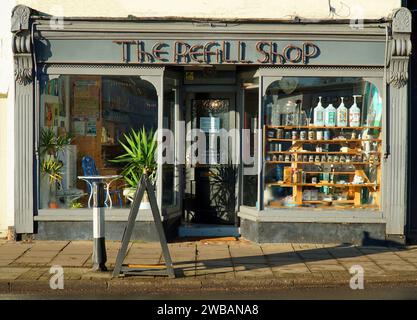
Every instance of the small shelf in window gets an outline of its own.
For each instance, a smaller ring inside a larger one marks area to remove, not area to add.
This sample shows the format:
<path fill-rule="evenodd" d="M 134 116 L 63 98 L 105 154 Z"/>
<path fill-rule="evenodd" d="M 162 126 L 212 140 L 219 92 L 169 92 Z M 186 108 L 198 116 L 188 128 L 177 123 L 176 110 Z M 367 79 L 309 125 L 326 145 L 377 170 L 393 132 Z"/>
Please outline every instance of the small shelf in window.
<path fill-rule="evenodd" d="M 360 126 L 356 127 L 346 126 L 331 126 L 333 127 L 325 126 L 312 126 L 314 125 L 307 126 L 291 125 L 287 126 L 283 125 L 266 125 L 265 127 L 268 129 L 285 129 L 289 130 L 296 129 L 312 129 L 310 130 L 318 129 L 339 130 L 360 130 L 371 129 L 378 130 L 383 129 L 379 126 Z"/>
<path fill-rule="evenodd" d="M 372 142 L 379 142 L 383 141 L 380 139 L 342 139 L 322 140 L 309 140 L 291 139 L 267 138 L 267 141 L 273 141 L 292 142 L 308 144 L 339 144 L 343 143 L 364 142 L 369 141 Z"/>
<path fill-rule="evenodd" d="M 358 155 L 366 153 L 373 154 L 380 154 L 380 152 L 378 151 L 370 151 L 366 152 L 362 151 L 349 151 L 345 152 L 339 151 L 267 151 L 267 154 L 295 154 L 299 155 L 304 154 L 322 154 L 341 155 L 345 154 L 350 155 Z"/>
<path fill-rule="evenodd" d="M 371 164 L 378 165 L 381 163 L 377 162 L 328 162 L 316 161 L 312 162 L 286 161 L 274 161 L 270 160 L 272 161 L 265 161 L 266 164 L 301 164 L 320 165 L 327 164 L 346 165 L 364 165 Z"/>
<path fill-rule="evenodd" d="M 338 187 L 342 188 L 347 187 L 361 188 L 364 187 L 375 187 L 379 186 L 378 184 L 374 183 L 365 183 L 359 184 L 347 183 L 341 184 L 343 183 L 287 183 L 281 182 L 283 183 L 276 182 L 272 182 L 274 183 L 267 183 L 266 185 L 270 186 L 283 187 L 292 187 L 296 186 L 309 187 Z"/>

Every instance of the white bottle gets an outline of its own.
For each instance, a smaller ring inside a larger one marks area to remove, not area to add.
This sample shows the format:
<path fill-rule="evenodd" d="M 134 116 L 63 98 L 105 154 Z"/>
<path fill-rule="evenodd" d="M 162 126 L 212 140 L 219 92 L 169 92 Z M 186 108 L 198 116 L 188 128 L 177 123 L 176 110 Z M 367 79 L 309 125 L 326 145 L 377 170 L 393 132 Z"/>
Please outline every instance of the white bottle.
<path fill-rule="evenodd" d="M 321 101 L 322 97 L 319 97 L 319 101 L 317 105 L 314 109 L 314 125 L 317 126 L 324 126 L 324 112 L 325 110 L 322 105 Z"/>
<path fill-rule="evenodd" d="M 348 122 L 348 117 L 347 119 L 348 113 L 348 109 L 345 107 L 343 99 L 345 98 L 341 97 L 341 103 L 337 109 L 337 126 L 342 127 L 346 127 Z"/>
<path fill-rule="evenodd" d="M 356 98 L 359 97 L 361 97 L 361 95 L 353 95 L 354 101 L 353 105 L 350 107 L 349 112 L 349 125 L 352 127 L 359 127 L 360 125 L 361 111 L 358 107 L 356 102 Z"/>
<path fill-rule="evenodd" d="M 336 108 L 331 104 L 329 104 L 327 108 L 325 110 L 325 126 L 329 127 L 333 127 L 336 126 Z"/>

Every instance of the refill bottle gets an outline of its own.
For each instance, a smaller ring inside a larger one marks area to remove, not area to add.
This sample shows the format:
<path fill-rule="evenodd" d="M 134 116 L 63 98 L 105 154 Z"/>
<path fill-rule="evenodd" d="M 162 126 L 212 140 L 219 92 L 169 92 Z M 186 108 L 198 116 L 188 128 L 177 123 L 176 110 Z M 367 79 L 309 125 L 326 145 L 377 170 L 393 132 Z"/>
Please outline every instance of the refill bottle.
<path fill-rule="evenodd" d="M 361 95 L 353 95 L 354 101 L 353 105 L 350 107 L 349 112 L 349 125 L 352 127 L 359 127 L 360 125 L 361 111 L 358 107 L 356 102 L 356 98 L 359 97 L 361 97 Z"/>
<path fill-rule="evenodd" d="M 326 109 L 325 107 L 325 126 L 330 127 L 332 127 L 336 126 L 336 108 L 331 104 L 330 103 Z"/>
<path fill-rule="evenodd" d="M 319 97 L 319 101 L 317 105 L 314 109 L 314 125 L 317 126 L 324 126 L 324 112 L 325 110 L 322 105 L 321 101 L 322 97 Z"/>
<path fill-rule="evenodd" d="M 346 127 L 348 122 L 348 109 L 345 107 L 343 99 L 345 98 L 341 97 L 341 103 L 337 109 L 337 126 L 342 127 Z"/>

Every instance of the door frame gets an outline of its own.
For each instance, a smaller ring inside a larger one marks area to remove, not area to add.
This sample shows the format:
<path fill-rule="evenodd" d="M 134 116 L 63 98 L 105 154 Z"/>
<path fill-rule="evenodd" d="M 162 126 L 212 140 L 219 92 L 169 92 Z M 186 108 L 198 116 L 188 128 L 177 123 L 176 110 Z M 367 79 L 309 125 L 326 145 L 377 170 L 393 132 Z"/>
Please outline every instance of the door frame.
<path fill-rule="evenodd" d="M 238 129 L 234 131 L 240 133 L 241 127 L 240 128 L 241 119 L 240 121 L 241 99 L 241 93 L 239 85 L 230 85 L 226 84 L 222 85 L 208 85 L 183 85 L 183 104 L 185 107 L 185 126 L 186 130 L 184 140 L 185 138 L 185 153 L 190 146 L 190 142 L 186 140 L 187 133 L 192 129 L 192 123 L 193 119 L 191 119 L 192 107 L 192 102 L 195 98 L 195 94 L 202 93 L 213 93 L 212 99 L 218 98 L 221 99 L 226 97 L 223 95 L 228 94 L 232 98 L 230 103 L 231 107 L 229 118 L 230 121 L 229 126 L 229 131 L 231 128 Z M 240 161 L 241 157 L 241 139 L 240 134 L 235 133 L 234 140 L 236 144 L 235 149 L 236 153 L 236 158 L 239 162 L 237 165 L 238 169 L 237 178 L 235 185 L 235 193 L 236 197 L 235 210 L 235 215 L 234 224 L 230 225 L 238 227 L 239 225 L 238 211 L 241 199 L 240 189 L 241 181 L 241 166 Z M 184 163 L 183 180 L 187 181 L 187 171 L 190 167 L 188 163 Z M 183 221 L 187 219 L 185 209 L 183 206 Z M 185 194 L 185 183 L 183 194 Z M 195 177 L 191 176 L 191 178 L 195 180 Z M 231 146 L 229 143 L 229 149 Z"/>

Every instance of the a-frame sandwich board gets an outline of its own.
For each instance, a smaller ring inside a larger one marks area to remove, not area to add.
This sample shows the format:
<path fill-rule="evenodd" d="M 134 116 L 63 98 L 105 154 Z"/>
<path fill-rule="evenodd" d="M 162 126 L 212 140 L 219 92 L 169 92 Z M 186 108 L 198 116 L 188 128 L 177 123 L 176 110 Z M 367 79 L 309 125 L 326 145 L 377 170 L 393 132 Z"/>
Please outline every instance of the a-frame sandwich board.
<path fill-rule="evenodd" d="M 125 228 L 120 249 L 119 249 L 115 265 L 112 276 L 117 277 L 121 275 L 159 275 L 168 276 L 171 278 L 175 278 L 175 274 L 166 238 L 163 227 L 155 194 L 154 189 L 147 175 L 142 175 L 131 206 L 127 225 Z M 166 267 L 167 268 L 160 268 L 160 266 L 141 266 L 135 267 L 123 266 L 122 264 L 125 258 L 129 242 L 131 238 L 137 215 L 138 215 L 139 209 L 145 190 L 147 191 L 154 220 L 155 225 L 159 238 Z"/>

